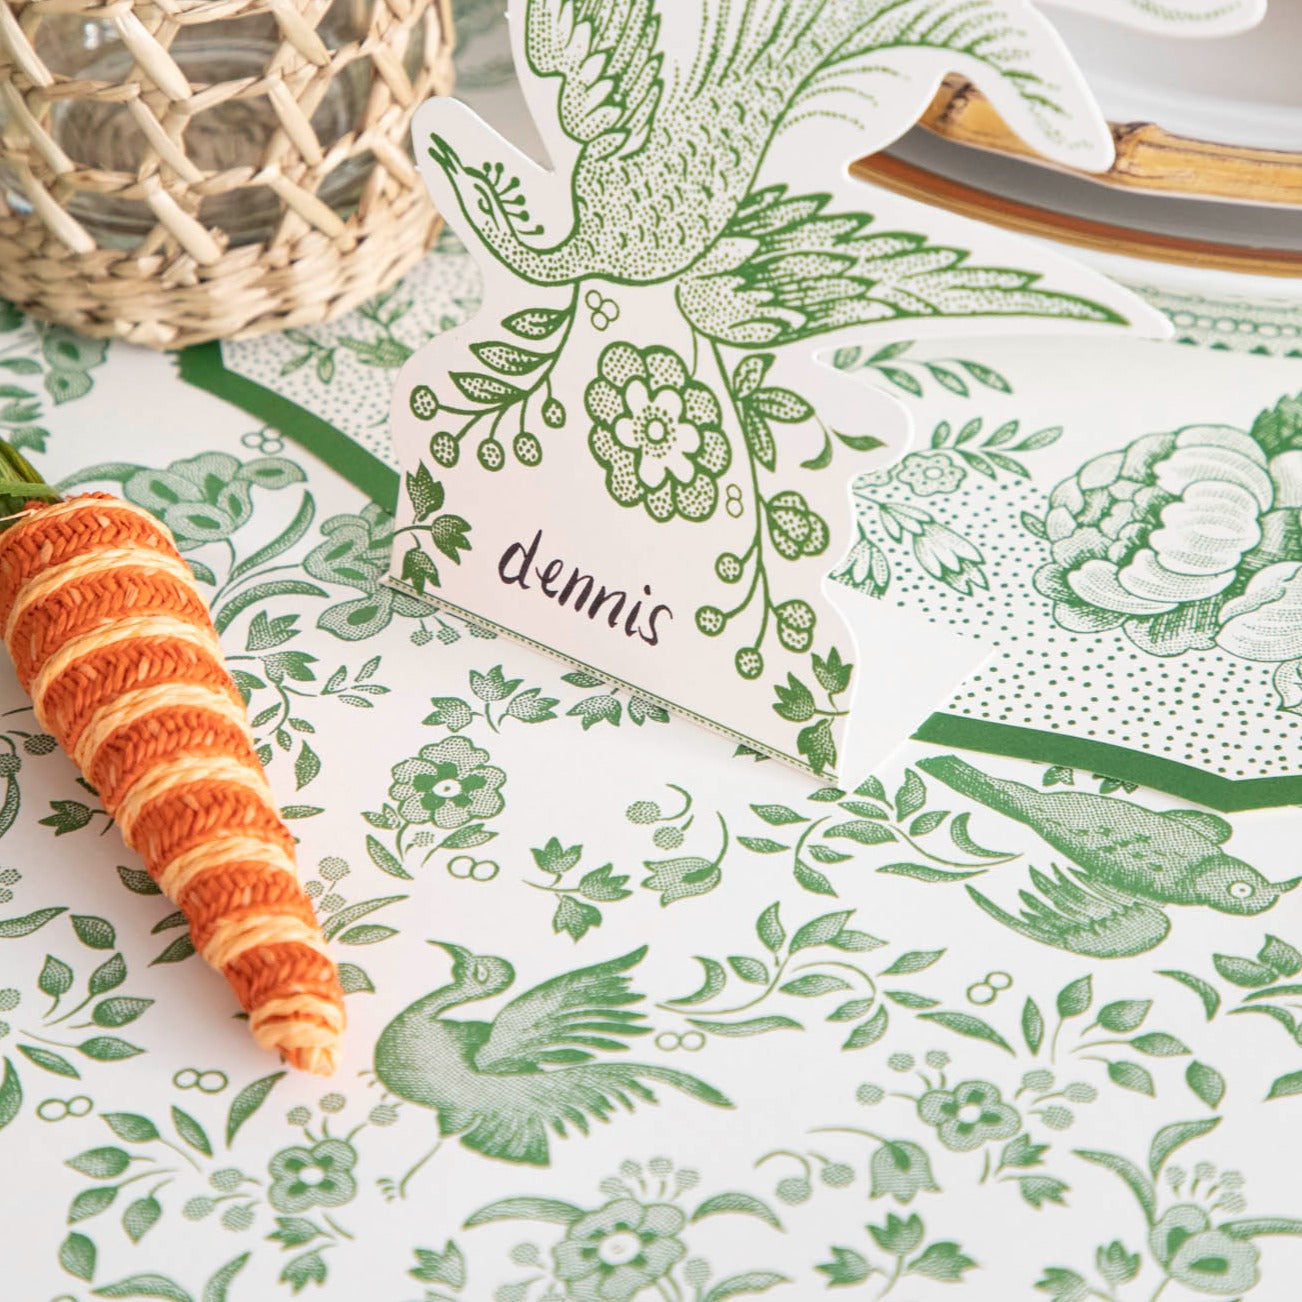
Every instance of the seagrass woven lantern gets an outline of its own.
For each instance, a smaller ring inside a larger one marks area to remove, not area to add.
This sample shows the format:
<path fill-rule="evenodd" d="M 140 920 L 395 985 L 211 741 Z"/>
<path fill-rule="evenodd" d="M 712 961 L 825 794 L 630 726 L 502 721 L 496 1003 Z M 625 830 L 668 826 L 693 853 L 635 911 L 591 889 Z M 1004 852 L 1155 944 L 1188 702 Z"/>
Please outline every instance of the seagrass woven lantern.
<path fill-rule="evenodd" d="M 451 0 L 0 0 L 0 298 L 87 333 L 167 348 L 313 322 L 347 311 L 401 274 L 429 248 L 439 224 L 409 153 L 410 118 L 420 101 L 451 89 Z"/>

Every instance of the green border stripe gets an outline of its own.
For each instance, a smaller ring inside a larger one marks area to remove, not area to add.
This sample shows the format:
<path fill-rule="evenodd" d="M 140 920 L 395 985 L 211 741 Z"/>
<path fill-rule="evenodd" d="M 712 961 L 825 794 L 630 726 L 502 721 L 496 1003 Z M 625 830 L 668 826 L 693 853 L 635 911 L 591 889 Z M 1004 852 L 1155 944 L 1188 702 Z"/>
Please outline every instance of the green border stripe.
<path fill-rule="evenodd" d="M 229 370 L 225 365 L 219 341 L 189 347 L 176 353 L 181 379 L 235 405 L 282 433 L 309 451 L 373 501 L 392 512 L 397 505 L 399 474 L 340 430 L 276 392 Z"/>
<path fill-rule="evenodd" d="M 1231 813 L 1302 803 L 1302 777 L 1243 779 L 1225 778 L 1185 764 L 1108 743 L 944 713 L 933 714 L 913 735 L 919 741 L 1082 769 L 1167 792 L 1175 796 Z"/>

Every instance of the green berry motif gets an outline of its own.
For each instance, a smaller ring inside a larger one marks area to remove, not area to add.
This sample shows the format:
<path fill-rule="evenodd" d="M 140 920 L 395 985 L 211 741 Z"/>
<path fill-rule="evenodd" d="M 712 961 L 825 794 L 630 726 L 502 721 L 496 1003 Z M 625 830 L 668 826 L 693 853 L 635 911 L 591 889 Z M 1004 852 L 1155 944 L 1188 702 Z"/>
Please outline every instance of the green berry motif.
<path fill-rule="evenodd" d="M 739 675 L 746 679 L 755 679 L 763 672 L 764 662 L 761 653 L 755 647 L 747 647 L 739 650 L 735 657 L 735 666 Z"/>
<path fill-rule="evenodd" d="M 653 835 L 653 843 L 662 850 L 670 850 L 679 848 L 684 842 L 684 833 L 676 826 L 666 826 L 657 829 Z"/>
<path fill-rule="evenodd" d="M 420 420 L 430 420 L 436 415 L 439 409 L 439 403 L 432 389 L 427 384 L 417 384 L 411 391 L 409 399 L 410 411 Z"/>
<path fill-rule="evenodd" d="M 42 756 L 52 753 L 57 747 L 56 739 L 48 734 L 38 734 L 24 739 L 23 748 L 27 753 L 36 756 Z"/>
<path fill-rule="evenodd" d="M 497 471 L 501 469 L 505 462 L 505 454 L 500 443 L 490 437 L 479 444 L 477 451 L 478 460 L 486 470 Z"/>
<path fill-rule="evenodd" d="M 429 644 L 432 640 L 433 636 L 429 630 L 425 628 L 418 628 L 412 632 L 410 641 L 415 645 L 422 646 Z"/>
<path fill-rule="evenodd" d="M 215 1200 L 205 1196 L 198 1196 L 190 1198 L 183 1206 L 182 1214 L 185 1219 L 193 1221 L 201 1220 L 211 1214 L 217 1206 Z"/>
<path fill-rule="evenodd" d="M 553 397 L 547 399 L 542 406 L 542 417 L 545 424 L 552 428 L 559 428 L 564 424 L 566 417 L 566 411 L 564 405 L 557 399 Z"/>
<path fill-rule="evenodd" d="M 517 460 L 523 465 L 532 466 L 539 464 L 542 458 L 542 447 L 540 442 L 533 433 L 523 432 L 516 436 L 513 442 L 513 449 Z"/>
<path fill-rule="evenodd" d="M 459 442 L 452 434 L 445 432 L 440 432 L 431 437 L 430 444 L 430 451 L 433 458 L 441 465 L 449 468 L 456 465 L 459 457 Z"/>
<path fill-rule="evenodd" d="M 726 618 L 722 610 L 714 606 L 707 605 L 700 608 L 696 611 L 695 620 L 699 630 L 709 636 L 716 636 L 723 631 L 726 624 Z"/>
<path fill-rule="evenodd" d="M 853 1183 L 855 1176 L 854 1168 L 844 1162 L 832 1162 L 827 1164 L 822 1168 L 821 1177 L 825 1184 L 833 1188 L 843 1188 Z"/>
<path fill-rule="evenodd" d="M 224 1228 L 234 1231 L 241 1231 L 249 1229 L 254 1223 L 255 1215 L 254 1208 L 246 1203 L 229 1207 L 223 1211 L 220 1221 Z"/>
<path fill-rule="evenodd" d="M 776 1195 L 784 1204 L 795 1205 L 803 1203 L 809 1199 L 812 1193 L 812 1187 L 808 1180 L 802 1177 L 786 1177 L 779 1181 L 776 1187 Z"/>
<path fill-rule="evenodd" d="M 743 565 L 741 559 L 731 552 L 724 552 L 717 557 L 715 564 L 715 571 L 718 578 L 722 581 L 728 583 L 737 583 L 743 575 Z"/>
<path fill-rule="evenodd" d="M 637 824 L 649 824 L 658 820 L 661 816 L 662 811 L 658 804 L 652 801 L 638 800 L 628 806 L 626 813 L 628 820 Z"/>
<path fill-rule="evenodd" d="M 209 1182 L 212 1187 L 219 1192 L 228 1193 L 232 1192 L 239 1187 L 244 1177 L 242 1172 L 236 1168 L 226 1167 L 213 1172 L 209 1175 Z"/>

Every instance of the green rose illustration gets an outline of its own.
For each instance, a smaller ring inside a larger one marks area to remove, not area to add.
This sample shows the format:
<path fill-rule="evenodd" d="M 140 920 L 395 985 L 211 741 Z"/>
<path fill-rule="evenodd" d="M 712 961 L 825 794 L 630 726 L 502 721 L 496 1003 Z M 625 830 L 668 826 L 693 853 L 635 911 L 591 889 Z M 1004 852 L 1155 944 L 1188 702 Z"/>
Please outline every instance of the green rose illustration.
<path fill-rule="evenodd" d="M 1155 1256 L 1171 1278 L 1193 1291 L 1217 1296 L 1236 1297 L 1253 1288 L 1260 1281 L 1259 1252 L 1249 1239 L 1234 1236 L 1221 1229 L 1213 1228 L 1208 1213 L 1199 1205 L 1186 1203 L 1171 1207 L 1157 1222 L 1150 1233 L 1150 1246 Z"/>
<path fill-rule="evenodd" d="M 296 1214 L 315 1206 L 338 1207 L 350 1201 L 356 1193 L 356 1182 L 352 1172 L 358 1156 L 351 1145 L 340 1139 L 326 1139 L 310 1147 L 292 1146 L 274 1154 L 268 1168 L 272 1183 L 268 1196 L 273 1208 L 281 1213 Z"/>
<path fill-rule="evenodd" d="M 918 1144 L 905 1140 L 895 1140 L 884 1143 L 874 1151 L 870 1159 L 869 1170 L 871 1184 L 870 1197 L 875 1198 L 888 1195 L 901 1204 L 908 1204 L 918 1192 L 939 1191 L 926 1152 Z"/>
<path fill-rule="evenodd" d="M 732 461 L 729 444 L 721 429 L 722 415 L 718 400 L 708 388 L 690 378 L 683 360 L 669 348 L 636 349 L 625 342 L 606 347 L 598 362 L 598 377 L 588 384 L 584 400 L 593 423 L 589 441 L 594 457 L 605 468 L 607 492 L 624 507 L 642 504 L 653 519 L 664 522 L 676 515 L 695 522 L 710 518 L 717 504 L 717 481 Z"/>
<path fill-rule="evenodd" d="M 920 452 L 906 455 L 893 470 L 894 478 L 918 496 L 928 496 L 952 493 L 958 489 L 966 477 L 966 470 L 962 465 L 943 452 Z"/>
<path fill-rule="evenodd" d="M 329 607 L 317 620 L 318 627 L 348 641 L 364 640 L 387 628 L 394 616 L 417 617 L 430 614 L 430 604 L 395 590 L 382 582 L 388 571 L 394 527 L 393 517 L 376 504 L 368 504 L 361 513 L 333 516 L 321 524 L 322 541 L 304 558 L 304 570 L 316 579 L 354 588 L 364 595 Z"/>
<path fill-rule="evenodd" d="M 974 1080 L 959 1083 L 951 1090 L 942 1089 L 928 1090 L 918 1101 L 918 1115 L 924 1122 L 935 1127 L 940 1142 L 951 1151 L 968 1152 L 987 1142 L 1010 1138 L 1020 1128 L 1020 1118 L 1016 1109 L 1002 1101 L 1000 1090 L 990 1082 Z"/>
<path fill-rule="evenodd" d="M 445 830 L 457 829 L 474 819 L 491 818 L 502 812 L 505 803 L 499 789 L 507 777 L 503 770 L 489 764 L 490 755 L 463 737 L 455 736 L 422 748 L 417 757 L 402 761 L 392 769 L 393 782 L 388 792 L 403 819 L 410 824 L 432 823 Z"/>
<path fill-rule="evenodd" d="M 685 1216 L 677 1207 L 664 1203 L 643 1204 L 631 1198 L 619 1198 L 571 1223 L 564 1240 L 553 1248 L 555 1274 L 567 1287 L 567 1297 L 574 1302 L 628 1302 L 663 1278 L 684 1255 L 687 1248 L 677 1236 L 685 1226 Z"/>
<path fill-rule="evenodd" d="M 172 531 L 182 552 L 210 543 L 227 539 L 252 515 L 251 488 L 279 489 L 306 479 L 301 468 L 282 458 L 259 458 L 243 463 L 230 454 L 212 452 L 173 462 L 163 470 L 141 469 L 130 476 L 123 485 L 124 498 L 158 516 Z"/>
<path fill-rule="evenodd" d="M 1284 559 L 1279 550 L 1288 547 L 1287 519 L 1295 510 L 1275 510 L 1276 486 L 1263 449 L 1252 437 L 1229 427 L 1206 425 L 1140 438 L 1123 450 L 1095 458 L 1053 490 L 1044 526 L 1054 559 L 1035 574 L 1036 589 L 1054 601 L 1054 619 L 1073 632 L 1094 632 L 1120 627 L 1140 649 L 1166 656 L 1216 645 L 1225 602 L 1242 590 L 1241 568 L 1248 557 Z"/>

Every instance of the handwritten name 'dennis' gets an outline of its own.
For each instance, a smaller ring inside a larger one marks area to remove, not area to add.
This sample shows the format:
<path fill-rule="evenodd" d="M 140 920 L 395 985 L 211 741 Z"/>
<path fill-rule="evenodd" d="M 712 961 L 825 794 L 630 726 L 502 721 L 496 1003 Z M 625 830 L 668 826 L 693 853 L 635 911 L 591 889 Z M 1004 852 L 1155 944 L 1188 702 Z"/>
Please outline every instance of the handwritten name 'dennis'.
<path fill-rule="evenodd" d="M 625 590 L 607 588 L 592 576 L 558 558 L 537 564 L 537 555 L 542 543 L 542 531 L 538 529 L 529 545 L 516 541 L 504 551 L 497 564 L 501 582 L 527 590 L 537 590 L 560 605 L 593 620 L 603 616 L 611 629 L 621 629 L 628 638 L 640 638 L 651 647 L 660 642 L 659 621 L 674 619 L 672 610 L 665 604 L 652 604 L 644 599 L 652 597 L 651 585 L 643 585 L 641 596 L 632 596 Z"/>

